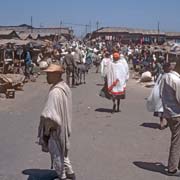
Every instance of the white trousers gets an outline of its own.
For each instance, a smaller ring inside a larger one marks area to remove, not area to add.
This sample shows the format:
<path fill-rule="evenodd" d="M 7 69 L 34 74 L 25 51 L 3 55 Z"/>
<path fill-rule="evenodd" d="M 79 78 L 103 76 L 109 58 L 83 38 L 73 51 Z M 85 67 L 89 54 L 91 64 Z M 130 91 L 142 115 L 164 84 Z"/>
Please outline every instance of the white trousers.
<path fill-rule="evenodd" d="M 65 179 L 66 178 L 66 174 L 70 174 L 74 173 L 71 163 L 68 156 L 68 153 L 66 153 L 67 155 L 67 157 L 65 157 L 62 146 L 55 130 L 51 134 L 48 142 L 48 146 L 51 157 L 53 164 L 53 166 L 55 169 L 59 178 Z"/>

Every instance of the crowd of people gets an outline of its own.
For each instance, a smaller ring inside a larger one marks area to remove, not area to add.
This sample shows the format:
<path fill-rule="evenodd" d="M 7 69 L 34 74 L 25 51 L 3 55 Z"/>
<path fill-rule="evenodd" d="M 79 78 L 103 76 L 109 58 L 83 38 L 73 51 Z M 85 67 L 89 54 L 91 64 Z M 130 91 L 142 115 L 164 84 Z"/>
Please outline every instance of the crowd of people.
<path fill-rule="evenodd" d="M 131 48 L 127 46 L 121 46 L 117 43 L 113 48 L 109 49 L 104 43 L 99 43 L 94 46 L 89 47 L 78 42 L 73 42 L 61 50 L 61 55 L 57 63 L 48 62 L 46 67 L 45 65 L 43 69 L 47 74 L 47 82 L 52 85 L 44 109 L 41 114 L 38 136 L 39 138 L 39 143 L 42 147 L 42 150 L 50 153 L 53 167 L 54 167 L 58 175 L 59 179 L 64 180 L 68 178 L 75 179 L 75 174 L 68 156 L 69 148 L 69 138 L 71 134 L 72 108 L 72 96 L 70 87 L 80 84 L 78 71 L 88 74 L 90 68 L 94 65 L 96 68 L 96 73 L 100 72 L 100 75 L 104 81 L 104 85 L 99 95 L 113 101 L 112 113 L 120 112 L 120 100 L 126 98 L 126 85 L 129 78 L 129 67 L 132 62 L 132 70 L 141 72 L 149 71 L 153 72 L 156 71 L 154 81 L 155 79 L 155 85 L 152 91 L 156 88 L 156 93 L 152 92 L 150 98 L 148 98 L 148 104 L 150 111 L 154 112 L 154 115 L 160 117 L 160 128 L 163 129 L 169 126 L 172 134 L 168 165 L 168 175 L 176 176 L 180 176 L 179 166 L 180 167 L 180 115 L 180 74 L 180 63 L 177 62 L 174 71 L 171 66 L 171 63 L 166 60 L 165 56 L 162 57 L 144 50 L 142 47 L 138 46 Z M 62 78 L 62 73 L 66 73 L 66 83 Z M 136 60 L 140 56 L 142 60 Z M 140 69 L 136 68 L 139 64 Z M 162 122 L 165 118 L 166 123 Z M 41 66 L 41 61 L 38 62 Z"/>
<path fill-rule="evenodd" d="M 70 87 L 77 84 L 77 79 L 76 72 L 77 74 L 78 65 L 85 65 L 85 73 L 88 73 L 88 71 L 94 64 L 96 67 L 96 73 L 100 72 L 104 80 L 104 86 L 107 91 L 105 92 L 109 94 L 109 97 L 114 103 L 112 112 L 119 112 L 120 100 L 125 98 L 126 85 L 129 75 L 128 65 L 122 54 L 116 49 L 112 54 L 106 50 L 102 49 L 99 52 L 97 49 L 87 48 L 86 54 L 82 52 L 81 47 L 76 46 L 72 48 L 68 47 L 59 63 L 50 63 L 47 67 L 43 67 L 43 69 L 47 74 L 47 82 L 53 86 L 50 89 L 46 104 L 41 114 L 38 135 L 39 139 L 39 143 L 42 147 L 42 151 L 50 153 L 52 161 L 52 165 L 55 169 L 60 180 L 64 180 L 67 178 L 75 179 L 75 174 L 68 156 L 69 148 L 69 138 L 71 134 L 72 108 L 72 97 Z M 66 83 L 62 78 L 62 74 L 66 72 Z M 73 79 L 70 83 L 70 76 Z M 116 106 L 115 101 L 117 101 L 117 110 Z"/>

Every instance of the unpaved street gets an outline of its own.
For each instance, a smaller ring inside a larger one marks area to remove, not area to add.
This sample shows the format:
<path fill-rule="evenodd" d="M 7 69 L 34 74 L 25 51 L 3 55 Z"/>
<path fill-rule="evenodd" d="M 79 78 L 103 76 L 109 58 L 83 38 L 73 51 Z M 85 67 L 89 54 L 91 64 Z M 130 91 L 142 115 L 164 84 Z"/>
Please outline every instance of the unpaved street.
<path fill-rule="evenodd" d="M 95 74 L 93 69 L 87 76 L 87 83 L 72 89 L 73 95 L 73 131 L 71 139 L 71 149 L 70 156 L 78 180 L 152 180 L 179 179 L 175 177 L 169 177 L 164 174 L 163 169 L 167 163 L 170 140 L 170 133 L 169 129 L 161 131 L 158 128 L 159 119 L 152 117 L 152 113 L 147 112 L 145 104 L 145 98 L 149 95 L 150 89 L 143 87 L 134 80 L 130 79 L 128 83 L 126 100 L 122 101 L 120 113 L 111 114 L 112 102 L 103 98 L 99 97 L 98 93 L 101 88 L 102 81 L 99 74 Z M 41 75 L 35 83 L 30 83 L 26 84 L 23 91 L 16 93 L 15 99 L 0 99 L 0 180 L 48 180 L 53 179 L 55 172 L 48 170 L 50 167 L 50 159 L 48 154 L 42 153 L 40 147 L 36 144 L 37 138 L 37 131 L 40 113 L 43 107 L 48 92 L 49 86 L 46 82 L 45 76 Z"/>

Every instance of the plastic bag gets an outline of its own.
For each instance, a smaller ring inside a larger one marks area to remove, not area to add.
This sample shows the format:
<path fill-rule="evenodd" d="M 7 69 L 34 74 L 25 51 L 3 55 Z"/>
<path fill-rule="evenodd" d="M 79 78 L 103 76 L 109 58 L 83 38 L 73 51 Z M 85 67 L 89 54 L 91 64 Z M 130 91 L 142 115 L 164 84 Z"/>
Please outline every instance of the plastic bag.
<path fill-rule="evenodd" d="M 162 99 L 161 101 L 160 92 L 160 83 L 162 76 L 163 75 L 160 75 L 157 80 L 153 89 L 152 90 L 150 95 L 147 100 L 146 105 L 148 111 L 151 112 L 163 112 Z"/>

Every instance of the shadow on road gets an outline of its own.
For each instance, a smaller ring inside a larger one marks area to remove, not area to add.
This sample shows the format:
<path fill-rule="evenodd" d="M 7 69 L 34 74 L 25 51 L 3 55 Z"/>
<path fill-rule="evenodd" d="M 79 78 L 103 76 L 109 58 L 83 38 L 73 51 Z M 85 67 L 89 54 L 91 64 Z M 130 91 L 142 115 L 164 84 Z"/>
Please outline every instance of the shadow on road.
<path fill-rule="evenodd" d="M 165 169 L 168 168 L 161 163 L 157 162 L 156 163 L 146 162 L 137 161 L 132 163 L 134 164 L 134 165 L 142 169 L 154 172 L 160 173 L 166 175 L 166 172 Z"/>
<path fill-rule="evenodd" d="M 104 86 L 104 84 L 97 83 L 96 86 Z"/>
<path fill-rule="evenodd" d="M 147 128 L 158 129 L 159 129 L 160 125 L 157 123 L 144 123 L 139 126 L 142 126 Z"/>
<path fill-rule="evenodd" d="M 26 179 L 29 180 L 53 180 L 58 177 L 55 171 L 54 170 L 38 169 L 25 169 L 27 170 L 23 170 L 22 173 L 22 174 L 30 176 Z"/>
<path fill-rule="evenodd" d="M 108 113 L 112 113 L 112 109 L 100 108 L 94 110 L 97 112 L 103 112 Z"/>

